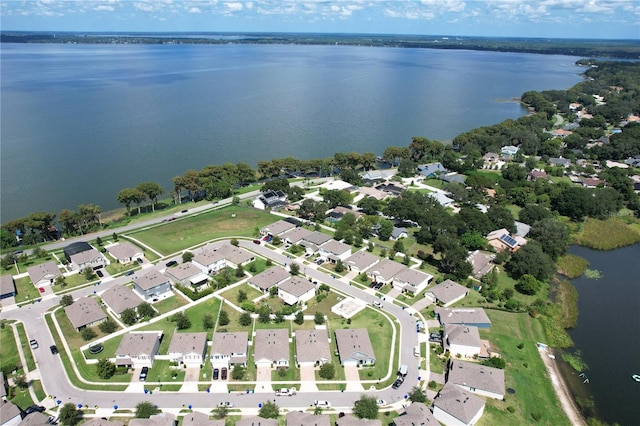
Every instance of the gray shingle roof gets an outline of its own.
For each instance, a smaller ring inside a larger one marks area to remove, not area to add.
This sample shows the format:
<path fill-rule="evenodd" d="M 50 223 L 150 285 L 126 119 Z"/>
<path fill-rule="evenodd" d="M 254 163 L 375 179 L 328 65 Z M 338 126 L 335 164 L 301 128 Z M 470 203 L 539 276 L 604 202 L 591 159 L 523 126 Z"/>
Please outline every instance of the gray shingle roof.
<path fill-rule="evenodd" d="M 438 408 L 466 424 L 468 424 L 479 411 L 483 408 L 485 404 L 484 400 L 462 389 L 453 383 L 447 382 L 437 395 L 433 402 L 434 407 Z"/>
<path fill-rule="evenodd" d="M 99 258 L 103 258 L 102 254 L 92 247 L 90 250 L 84 251 L 74 254 L 70 256 L 70 261 L 77 265 L 81 265 L 85 263 L 93 262 L 94 260 Z"/>
<path fill-rule="evenodd" d="M 217 354 L 231 356 L 232 354 L 247 353 L 248 343 L 248 333 L 244 331 L 239 332 L 217 332 L 213 334 L 212 341 L 212 345 L 211 354 Z M 246 362 L 246 357 L 244 358 L 242 362 Z"/>
<path fill-rule="evenodd" d="M 130 356 L 130 357 L 142 355 L 154 355 L 152 353 L 159 338 L 158 334 L 152 332 L 150 333 L 129 333 L 124 335 L 116 351 L 116 355 L 123 356 Z"/>
<path fill-rule="evenodd" d="M 106 319 L 106 314 L 100 307 L 98 303 L 94 298 L 86 297 L 82 297 L 77 300 L 71 305 L 64 308 L 67 315 L 73 326 L 78 329 L 92 323 Z"/>
<path fill-rule="evenodd" d="M 210 420 L 208 415 L 200 412 L 194 411 L 194 412 L 186 414 L 183 419 L 181 424 L 185 426 L 225 426 L 225 419 L 214 420 Z"/>
<path fill-rule="evenodd" d="M 290 274 L 283 268 L 279 266 L 274 266 L 250 278 L 248 282 L 264 291 L 290 277 Z"/>
<path fill-rule="evenodd" d="M 10 275 L 4 275 L 0 276 L 0 295 L 5 295 L 9 294 L 17 292 L 16 291 L 15 284 L 12 276 Z"/>
<path fill-rule="evenodd" d="M 295 334 L 296 348 L 296 358 L 298 362 L 311 362 L 322 361 L 326 362 L 331 360 L 331 354 L 326 329 L 316 329 L 312 330 L 297 330 Z"/>
<path fill-rule="evenodd" d="M 174 426 L 176 423 L 176 417 L 172 413 L 164 413 L 156 414 L 147 419 L 140 419 L 134 418 L 129 421 L 129 426 Z"/>
<path fill-rule="evenodd" d="M 477 327 L 471 326 L 452 324 L 446 324 L 444 331 L 449 345 L 455 344 L 456 345 L 467 346 L 480 348 L 482 344 L 480 337 L 479 332 Z"/>
<path fill-rule="evenodd" d="M 489 392 L 500 395 L 504 395 L 505 391 L 505 377 L 504 370 L 486 366 L 481 364 L 465 362 L 457 360 L 452 360 L 449 370 L 448 381 L 455 384 L 466 386 L 480 390 Z"/>
<path fill-rule="evenodd" d="M 327 242 L 332 239 L 329 235 L 326 234 L 319 231 L 314 231 L 309 234 L 302 239 L 312 244 L 319 246 Z"/>
<path fill-rule="evenodd" d="M 330 239 L 319 248 L 326 251 L 332 254 L 337 256 L 341 255 L 346 252 L 350 252 L 351 246 L 342 242 L 332 239 Z"/>
<path fill-rule="evenodd" d="M 336 426 L 382 426 L 381 420 L 377 419 L 373 420 L 369 419 L 360 419 L 355 417 L 351 414 L 346 414 L 346 415 L 336 420 Z"/>
<path fill-rule="evenodd" d="M 289 334 L 287 329 L 260 329 L 256 331 L 254 346 L 254 360 L 256 361 L 264 359 L 271 360 L 272 362 L 280 360 L 289 360 Z"/>
<path fill-rule="evenodd" d="M 184 355 L 193 353 L 204 357 L 206 351 L 207 337 L 207 332 L 198 332 L 196 333 L 174 333 L 168 349 L 168 354 L 179 354 Z"/>
<path fill-rule="evenodd" d="M 286 426 L 330 426 L 330 416 L 325 414 L 317 415 L 300 411 L 291 411 L 286 414 Z"/>
<path fill-rule="evenodd" d="M 224 259 L 237 265 L 244 263 L 253 259 L 254 255 L 250 252 L 242 248 L 234 246 L 228 243 L 224 243 L 220 245 L 208 247 L 215 252 L 218 253 L 224 257 Z"/>
<path fill-rule="evenodd" d="M 284 233 L 281 237 L 283 239 L 288 239 L 293 244 L 297 244 L 306 236 L 313 232 L 303 227 L 298 227 Z"/>
<path fill-rule="evenodd" d="M 138 255 L 142 254 L 142 250 L 138 247 L 131 243 L 127 241 L 119 243 L 105 247 L 108 252 L 118 260 L 124 260 L 132 258 Z"/>
<path fill-rule="evenodd" d="M 367 275 L 381 276 L 385 282 L 390 280 L 397 274 L 404 269 L 406 269 L 406 266 L 394 261 L 385 258 L 371 268 L 367 271 Z"/>
<path fill-rule="evenodd" d="M 346 259 L 344 263 L 347 265 L 355 267 L 361 271 L 372 266 L 381 260 L 380 258 L 370 253 L 365 250 L 362 250 L 355 253 Z"/>
<path fill-rule="evenodd" d="M 405 268 L 398 273 L 394 276 L 394 280 L 398 280 L 405 283 L 415 286 L 428 282 L 434 277 L 430 275 L 412 268 Z"/>
<path fill-rule="evenodd" d="M 475 308 L 435 308 L 434 311 L 438 314 L 441 324 L 490 324 L 491 322 L 483 308 L 473 307 Z"/>
<path fill-rule="evenodd" d="M 143 290 L 146 291 L 169 282 L 168 278 L 159 272 L 159 271 L 153 270 L 148 273 L 144 275 L 134 278 L 135 284 Z"/>
<path fill-rule="evenodd" d="M 299 297 L 306 293 L 310 290 L 315 288 L 315 285 L 307 280 L 297 276 L 293 276 L 278 285 L 278 288 L 296 297 Z"/>
<path fill-rule="evenodd" d="M 42 280 L 53 280 L 57 277 L 62 275 L 62 274 L 54 261 L 49 261 L 44 263 L 32 266 L 27 268 L 27 272 L 33 284 L 35 284 Z"/>
<path fill-rule="evenodd" d="M 125 310 L 129 308 L 134 309 L 143 301 L 133 290 L 126 286 L 121 285 L 119 286 L 115 286 L 105 291 L 101 296 L 102 300 L 117 314 L 120 315 Z"/>
<path fill-rule="evenodd" d="M 284 220 L 280 220 L 273 223 L 262 228 L 262 231 L 266 233 L 268 232 L 272 235 L 278 235 L 290 230 L 296 227 L 296 225 L 291 223 Z"/>
<path fill-rule="evenodd" d="M 447 279 L 441 283 L 434 286 L 426 292 L 431 293 L 436 297 L 437 300 L 444 304 L 447 304 L 468 292 L 467 288 L 454 281 Z"/>
<path fill-rule="evenodd" d="M 166 268 L 165 275 L 178 281 L 181 281 L 197 275 L 202 273 L 202 270 L 190 262 L 186 262 L 188 263 L 183 263 L 171 268 Z"/>
<path fill-rule="evenodd" d="M 425 404 L 418 402 L 414 402 L 405 408 L 405 414 L 395 418 L 394 423 L 395 426 L 439 426 L 440 424 L 435 418 L 429 408 Z"/>
<path fill-rule="evenodd" d="M 364 328 L 358 329 L 339 329 L 335 330 L 336 344 L 341 360 L 348 358 L 360 359 L 375 358 L 374 351 L 369 337 L 368 330 Z"/>
<path fill-rule="evenodd" d="M 256 416 L 247 416 L 242 418 L 236 422 L 235 426 L 278 426 L 278 421 L 274 419 L 268 419 Z"/>

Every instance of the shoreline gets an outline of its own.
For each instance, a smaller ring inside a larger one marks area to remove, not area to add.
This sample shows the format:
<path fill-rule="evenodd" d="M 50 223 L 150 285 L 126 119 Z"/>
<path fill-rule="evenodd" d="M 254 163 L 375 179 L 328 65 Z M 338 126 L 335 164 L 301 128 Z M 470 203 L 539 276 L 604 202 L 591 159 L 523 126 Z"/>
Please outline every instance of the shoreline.
<path fill-rule="evenodd" d="M 578 408 L 572 394 L 569 389 L 564 379 L 554 358 L 550 358 L 551 353 L 540 347 L 538 347 L 538 351 L 547 370 L 549 378 L 563 410 L 567 416 L 571 424 L 574 425 L 587 426 L 585 419 Z"/>

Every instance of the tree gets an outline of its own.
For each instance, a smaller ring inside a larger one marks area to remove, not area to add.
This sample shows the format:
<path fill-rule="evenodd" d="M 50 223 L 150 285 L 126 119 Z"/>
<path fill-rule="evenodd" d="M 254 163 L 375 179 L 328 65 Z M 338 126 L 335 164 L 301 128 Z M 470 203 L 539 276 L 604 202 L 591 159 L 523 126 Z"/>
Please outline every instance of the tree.
<path fill-rule="evenodd" d="M 533 276 L 528 274 L 524 274 L 526 275 L 521 276 L 517 283 L 515 285 L 515 289 L 519 292 L 523 294 L 530 295 L 535 295 L 540 289 L 541 285 L 539 281 Z"/>
<path fill-rule="evenodd" d="M 14 383 L 18 388 L 23 389 L 23 390 L 28 388 L 29 387 L 29 383 L 24 375 L 16 375 L 14 379 Z"/>
<path fill-rule="evenodd" d="M 191 261 L 193 259 L 194 255 L 195 254 L 189 251 L 185 251 L 182 255 L 182 261 L 183 263 L 187 263 Z"/>
<path fill-rule="evenodd" d="M 378 419 L 378 411 L 379 409 L 375 397 L 365 396 L 367 395 L 362 395 L 361 398 L 354 403 L 353 414 L 357 417 L 363 419 Z"/>
<path fill-rule="evenodd" d="M 270 321 L 270 308 L 267 304 L 262 304 L 258 310 L 258 322 L 262 323 L 263 324 L 268 324 Z"/>
<path fill-rule="evenodd" d="M 555 271 L 555 266 L 552 259 L 548 255 L 544 253 L 540 245 L 536 241 L 531 241 L 513 254 L 510 260 L 506 265 L 506 269 L 513 277 L 517 279 L 526 274 L 532 275 L 538 280 L 543 281 L 551 277 Z"/>
<path fill-rule="evenodd" d="M 359 201 L 357 205 L 362 212 L 367 215 L 377 215 L 379 211 L 381 206 L 381 202 L 375 198 L 370 196 L 367 196 Z"/>
<path fill-rule="evenodd" d="M 250 314 L 247 312 L 243 312 L 240 317 L 239 320 L 240 325 L 245 326 L 245 327 L 250 325 L 252 323 L 252 319 Z"/>
<path fill-rule="evenodd" d="M 157 202 L 157 197 L 161 195 L 165 192 L 163 188 L 159 184 L 152 182 L 144 182 L 139 184 L 136 188 L 137 190 L 146 195 L 150 202 L 152 207 L 152 211 L 155 211 L 155 206 Z"/>
<path fill-rule="evenodd" d="M 182 330 L 187 329 L 191 327 L 191 322 L 188 316 L 182 312 L 178 312 L 172 316 L 171 320 L 176 323 L 176 326 L 178 330 Z"/>
<path fill-rule="evenodd" d="M 155 405 L 150 402 L 146 401 L 141 401 L 136 406 L 135 418 L 139 418 L 146 419 L 150 418 L 151 416 L 159 413 L 160 411 Z"/>
<path fill-rule="evenodd" d="M 225 407 L 227 406 L 219 406 L 213 410 L 213 414 L 216 419 L 224 419 L 228 414 L 228 409 Z"/>
<path fill-rule="evenodd" d="M 412 402 L 428 403 L 427 402 L 427 396 L 424 390 L 418 386 L 414 386 L 408 395 L 408 399 Z"/>
<path fill-rule="evenodd" d="M 147 302 L 141 302 L 137 307 L 137 311 L 140 316 L 147 319 L 155 317 L 157 315 L 157 311 Z"/>
<path fill-rule="evenodd" d="M 320 312 L 316 312 L 314 316 L 314 321 L 316 325 L 320 325 L 324 324 L 325 320 L 324 315 Z"/>
<path fill-rule="evenodd" d="M 298 275 L 300 272 L 300 267 L 297 263 L 293 262 L 290 265 L 290 271 L 291 275 Z"/>
<path fill-rule="evenodd" d="M 277 419 L 279 415 L 279 406 L 273 402 L 268 401 L 262 405 L 258 412 L 258 416 L 264 418 L 268 418 Z"/>
<path fill-rule="evenodd" d="M 203 329 L 207 330 L 211 329 L 214 327 L 215 323 L 213 316 L 209 313 L 205 313 L 202 318 Z"/>
<path fill-rule="evenodd" d="M 89 281 L 90 281 L 96 277 L 96 276 L 93 269 L 91 267 L 87 267 L 83 269 L 83 274 L 86 280 Z"/>
<path fill-rule="evenodd" d="M 125 325 L 130 326 L 134 324 L 137 320 L 137 316 L 136 311 L 132 308 L 127 308 L 120 314 L 120 318 Z"/>
<path fill-rule="evenodd" d="M 342 273 L 345 269 L 344 265 L 342 261 L 343 260 L 338 259 L 334 268 L 335 272 L 338 273 Z"/>
<path fill-rule="evenodd" d="M 245 368 L 239 364 L 235 364 L 232 370 L 231 375 L 233 379 L 238 381 L 243 379 L 245 372 Z"/>
<path fill-rule="evenodd" d="M 387 219 L 381 219 L 380 222 L 380 227 L 378 231 L 379 236 L 382 241 L 388 241 L 392 234 L 393 230 L 393 222 Z"/>
<path fill-rule="evenodd" d="M 247 292 L 241 289 L 238 291 L 237 298 L 238 303 L 241 303 L 247 300 Z"/>
<path fill-rule="evenodd" d="M 505 360 L 502 358 L 496 357 L 492 357 L 482 362 L 483 365 L 489 366 L 494 368 L 503 369 L 505 368 L 506 364 Z"/>
<path fill-rule="evenodd" d="M 82 338 L 84 341 L 88 341 L 96 337 L 97 335 L 95 331 L 90 327 L 86 327 L 82 329 L 80 333 Z"/>
<path fill-rule="evenodd" d="M 304 323 L 304 315 L 302 311 L 298 311 L 295 316 L 294 321 L 296 324 L 300 325 Z"/>
<path fill-rule="evenodd" d="M 531 228 L 529 236 L 534 239 L 541 245 L 543 252 L 550 256 L 552 259 L 556 260 L 568 251 L 569 241 L 569 231 L 566 225 L 553 218 L 545 218 L 535 223 Z"/>
<path fill-rule="evenodd" d="M 230 321 L 228 313 L 226 310 L 221 310 L 219 314 L 218 320 L 218 324 L 221 326 L 225 326 L 229 324 Z"/>
<path fill-rule="evenodd" d="M 111 319 L 109 318 L 98 325 L 99 328 L 103 333 L 108 334 L 113 333 L 117 328 L 118 327 L 116 323 Z"/>
<path fill-rule="evenodd" d="M 69 306 L 74 303 L 74 300 L 72 295 L 70 294 L 67 294 L 63 295 L 60 301 L 60 305 L 64 307 Z"/>
<path fill-rule="evenodd" d="M 77 424 L 78 420 L 79 411 L 74 403 L 68 402 L 63 405 L 60 409 L 59 414 L 59 421 L 62 425 L 67 426 L 73 426 Z"/>
<path fill-rule="evenodd" d="M 326 363 L 321 365 L 319 371 L 319 375 L 320 377 L 328 380 L 332 380 L 335 376 L 335 366 L 331 363 Z"/>
<path fill-rule="evenodd" d="M 106 358 L 101 358 L 96 365 L 96 372 L 99 377 L 103 379 L 109 379 L 115 374 L 116 368 L 115 364 L 111 362 Z"/>
<path fill-rule="evenodd" d="M 131 204 L 138 204 L 142 202 L 146 198 L 145 194 L 137 189 L 125 188 L 118 193 L 117 198 L 118 202 L 126 207 L 127 212 L 130 216 L 131 210 Z M 139 205 L 138 208 L 138 213 L 140 213 L 139 210 Z"/>

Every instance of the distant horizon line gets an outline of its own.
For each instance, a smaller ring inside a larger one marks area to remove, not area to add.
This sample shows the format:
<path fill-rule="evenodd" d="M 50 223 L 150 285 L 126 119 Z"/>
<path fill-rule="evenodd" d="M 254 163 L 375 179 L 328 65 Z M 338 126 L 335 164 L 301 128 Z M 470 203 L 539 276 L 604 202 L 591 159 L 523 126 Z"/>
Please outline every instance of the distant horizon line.
<path fill-rule="evenodd" d="M 379 33 L 343 32 L 307 32 L 285 31 L 211 31 L 207 30 L 203 31 L 194 30 L 180 31 L 146 31 L 124 30 L 85 31 L 81 30 L 0 30 L 0 34 L 83 34 L 98 35 L 102 34 L 111 35 L 177 35 L 184 34 L 195 35 L 199 34 L 208 35 L 272 35 L 276 34 L 299 35 L 314 35 L 362 37 L 405 37 L 451 39 L 510 39 L 533 40 L 553 40 L 616 41 L 635 42 L 640 44 L 640 38 L 636 39 L 630 38 L 603 38 L 569 37 L 515 36 L 468 35 L 441 34 Z"/>

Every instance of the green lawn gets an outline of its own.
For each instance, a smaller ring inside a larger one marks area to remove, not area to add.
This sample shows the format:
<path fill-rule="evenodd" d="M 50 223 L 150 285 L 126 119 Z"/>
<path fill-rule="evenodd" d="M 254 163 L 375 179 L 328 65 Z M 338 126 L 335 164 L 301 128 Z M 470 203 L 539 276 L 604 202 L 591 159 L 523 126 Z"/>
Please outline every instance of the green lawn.
<path fill-rule="evenodd" d="M 161 226 L 130 234 L 145 244 L 166 255 L 177 252 L 213 239 L 234 236 L 254 237 L 256 227 L 260 228 L 274 222 L 273 216 L 266 212 L 240 206 L 232 206 L 220 210 L 216 210 L 174 221 Z"/>
<path fill-rule="evenodd" d="M 482 425 L 511 424 L 529 424 L 570 425 L 556 396 L 542 360 L 537 350 L 535 343 L 546 339 L 541 323 L 525 313 L 509 313 L 492 310 L 486 310 L 488 315 L 492 322 L 491 329 L 481 329 L 481 338 L 488 339 L 496 352 L 500 353 L 506 362 L 505 376 L 506 386 L 516 390 L 516 395 L 506 395 L 505 401 L 487 400 L 487 409 L 478 424 Z M 540 415 L 540 420 L 536 423 L 531 414 Z M 510 406 L 515 409 L 513 414 L 506 410 Z M 521 343 L 525 344 L 522 350 L 516 347 Z"/>
<path fill-rule="evenodd" d="M 238 300 L 238 295 L 241 290 L 245 292 L 248 300 L 250 301 L 264 294 L 253 287 L 246 283 L 244 283 L 224 291 L 220 295 L 227 300 L 238 306 L 242 303 Z"/>
<path fill-rule="evenodd" d="M 9 325 L 6 325 L 0 329 L 0 365 L 3 371 L 6 368 L 15 367 L 20 374 L 22 371 L 22 367 L 14 335 L 13 330 Z"/>
<path fill-rule="evenodd" d="M 185 373 L 185 368 L 179 367 L 172 367 L 169 360 L 159 360 L 155 359 L 153 365 L 149 370 L 147 380 L 152 386 L 154 382 L 178 382 L 182 383 L 184 381 Z"/>
<path fill-rule="evenodd" d="M 161 314 L 163 314 L 171 311 L 185 305 L 190 303 L 177 293 L 174 293 L 174 296 L 164 299 L 153 304 L 153 307 Z"/>
<path fill-rule="evenodd" d="M 25 302 L 39 298 L 40 294 L 37 288 L 35 288 L 30 279 L 29 276 L 27 276 L 14 280 L 16 289 L 15 303 L 20 303 Z"/>
<path fill-rule="evenodd" d="M 26 332 L 22 323 L 18 323 L 16 326 L 18 333 L 21 345 L 24 353 L 25 359 L 27 366 L 27 371 L 32 371 L 36 369 L 36 366 L 31 347 L 30 348 L 29 340 L 27 337 Z"/>

